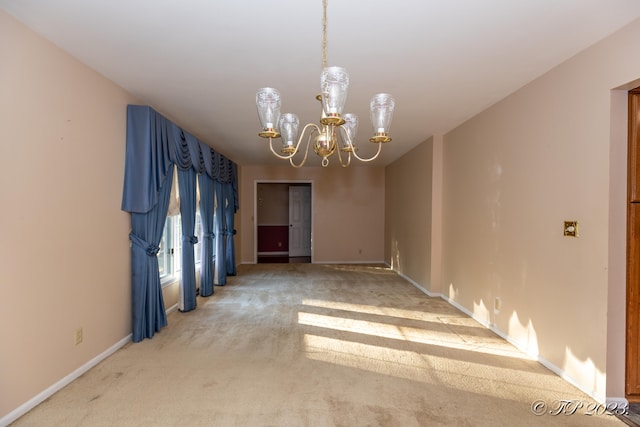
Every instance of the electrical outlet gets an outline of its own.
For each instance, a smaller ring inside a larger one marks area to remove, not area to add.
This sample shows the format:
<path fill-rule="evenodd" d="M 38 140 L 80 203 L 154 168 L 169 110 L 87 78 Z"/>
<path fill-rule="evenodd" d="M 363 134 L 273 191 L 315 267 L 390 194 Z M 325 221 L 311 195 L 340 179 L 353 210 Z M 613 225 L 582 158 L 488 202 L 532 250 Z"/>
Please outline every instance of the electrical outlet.
<path fill-rule="evenodd" d="M 499 313 L 501 306 L 501 299 L 498 297 L 497 296 L 494 300 L 494 313 Z"/>
<path fill-rule="evenodd" d="M 75 332 L 75 345 L 78 345 L 82 343 L 83 339 L 83 330 L 82 328 L 78 328 Z"/>

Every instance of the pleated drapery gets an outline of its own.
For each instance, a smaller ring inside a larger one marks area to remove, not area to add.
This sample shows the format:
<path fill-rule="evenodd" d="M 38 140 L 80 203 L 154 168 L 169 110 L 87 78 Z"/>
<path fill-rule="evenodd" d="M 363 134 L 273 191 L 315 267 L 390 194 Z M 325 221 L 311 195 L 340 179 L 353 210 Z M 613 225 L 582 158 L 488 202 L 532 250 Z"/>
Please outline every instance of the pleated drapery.
<path fill-rule="evenodd" d="M 224 208 L 225 202 L 223 188 L 224 184 L 215 186 L 215 194 L 216 202 L 214 219 L 215 245 L 216 258 L 214 274 L 214 285 L 223 286 L 226 284 L 227 271 L 226 273 L 226 263 L 224 260 L 224 254 L 226 254 L 227 228 L 226 230 Z"/>
<path fill-rule="evenodd" d="M 214 270 L 218 281 L 226 282 L 229 246 L 233 247 L 233 239 L 229 242 L 228 237 L 216 239 L 216 250 L 209 252 L 208 248 L 214 249 L 212 231 L 216 230 L 222 236 L 224 232 L 224 224 L 228 222 L 225 211 L 215 211 L 223 227 L 218 231 L 213 219 L 214 201 L 210 198 L 216 194 L 223 201 L 223 185 L 229 185 L 233 188 L 231 197 L 226 191 L 227 202 L 236 210 L 238 205 L 237 178 L 237 166 L 231 161 L 204 144 L 148 106 L 129 105 L 127 109 L 127 131 L 125 169 L 122 210 L 132 213 L 132 231 L 130 235 L 132 243 L 132 335 L 135 342 L 151 337 L 167 323 L 159 275 L 157 255 L 166 217 L 171 189 L 174 164 L 178 170 L 178 176 L 183 235 L 183 247 L 182 272 L 179 301 L 181 311 L 193 310 L 196 305 L 196 281 L 193 248 L 198 239 L 194 234 L 196 203 L 196 176 L 205 174 L 210 182 L 205 183 L 206 190 L 201 192 L 201 211 L 203 226 L 203 267 L 206 282 L 201 287 L 213 289 L 209 262 L 217 258 Z M 222 246 L 218 244 L 218 240 L 225 242 Z M 207 181 L 200 177 L 200 183 Z"/>
<path fill-rule="evenodd" d="M 234 243 L 234 237 L 236 233 L 234 219 L 235 213 L 236 211 L 233 197 L 234 191 L 232 183 L 223 184 L 224 204 L 224 212 L 226 233 L 225 252 L 226 271 L 227 275 L 234 276 L 236 275 L 236 267 Z"/>
<path fill-rule="evenodd" d="M 214 292 L 214 279 L 213 275 L 214 259 L 214 216 L 215 194 L 215 182 L 206 174 L 199 174 L 199 182 L 201 199 L 200 202 L 200 209 L 202 229 L 202 235 L 201 250 L 202 252 L 200 270 L 200 295 L 204 297 L 211 296 Z"/>
<path fill-rule="evenodd" d="M 169 201 L 173 170 L 171 167 L 164 180 L 164 185 L 160 187 L 156 203 L 152 209 L 145 213 L 131 212 L 131 219 L 132 230 L 130 234 L 131 243 L 132 289 L 132 338 L 135 343 L 145 338 L 149 338 L 167 324 L 165 308 L 162 295 L 157 255 L 160 241 L 162 237 Z"/>
<path fill-rule="evenodd" d="M 173 159 L 178 169 L 178 180 L 180 199 L 181 229 L 182 229 L 181 273 L 178 297 L 178 309 L 183 312 L 190 311 L 196 308 L 196 298 L 197 288 L 195 267 L 194 246 L 198 241 L 198 237 L 194 235 L 196 215 L 196 187 L 197 173 L 203 171 L 197 140 L 189 135 L 188 136 L 181 130 L 173 124 Z"/>
<path fill-rule="evenodd" d="M 190 311 L 196 308 L 196 293 L 197 289 L 194 252 L 194 245 L 198 243 L 198 237 L 194 235 L 196 216 L 196 172 L 192 169 L 182 170 L 178 169 L 178 175 L 182 236 L 182 252 L 181 250 L 182 264 L 179 295 L 178 296 L 178 309 L 183 312 Z"/>

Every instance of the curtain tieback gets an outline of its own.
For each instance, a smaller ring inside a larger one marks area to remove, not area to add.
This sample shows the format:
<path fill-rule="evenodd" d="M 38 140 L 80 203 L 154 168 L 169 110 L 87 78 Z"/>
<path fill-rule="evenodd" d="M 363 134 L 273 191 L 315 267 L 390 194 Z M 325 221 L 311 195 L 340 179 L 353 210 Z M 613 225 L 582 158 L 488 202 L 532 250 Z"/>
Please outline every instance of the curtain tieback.
<path fill-rule="evenodd" d="M 232 234 L 232 235 L 236 235 L 237 234 L 237 230 L 235 229 L 233 229 Z"/>
<path fill-rule="evenodd" d="M 215 235 L 214 233 L 203 233 L 203 239 L 214 239 Z"/>
<path fill-rule="evenodd" d="M 151 257 L 155 257 L 159 251 L 159 246 L 151 244 L 147 242 L 143 239 L 131 232 L 129 236 L 133 244 L 145 250 L 146 254 Z"/>
<path fill-rule="evenodd" d="M 190 243 L 193 245 L 197 244 L 198 243 L 198 239 L 197 236 L 183 236 L 183 243 Z"/>

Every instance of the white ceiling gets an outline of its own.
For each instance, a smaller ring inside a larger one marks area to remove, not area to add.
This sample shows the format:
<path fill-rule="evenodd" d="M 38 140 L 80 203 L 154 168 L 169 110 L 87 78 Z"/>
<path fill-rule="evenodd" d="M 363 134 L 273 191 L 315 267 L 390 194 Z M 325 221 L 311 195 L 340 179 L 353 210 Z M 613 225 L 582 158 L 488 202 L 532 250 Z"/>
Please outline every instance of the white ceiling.
<path fill-rule="evenodd" d="M 83 62 L 89 65 L 228 157 L 242 165 L 276 163 L 264 140 L 257 136 L 259 126 L 255 105 L 255 91 L 267 85 L 279 89 L 283 98 L 283 112 L 296 112 L 303 123 L 319 120 L 319 104 L 314 98 L 320 89 L 322 0 L 0 0 L 0 7 Z M 446 132 L 562 62 L 640 16 L 640 0 L 330 0 L 328 7 L 328 64 L 346 67 L 351 78 L 346 110 L 359 115 L 359 153 L 367 155 L 376 147 L 369 143 L 368 100 L 374 93 L 389 92 L 396 98 L 396 108 L 391 129 L 392 142 L 384 145 L 382 157 L 373 164 L 388 164 L 434 134 Z"/>

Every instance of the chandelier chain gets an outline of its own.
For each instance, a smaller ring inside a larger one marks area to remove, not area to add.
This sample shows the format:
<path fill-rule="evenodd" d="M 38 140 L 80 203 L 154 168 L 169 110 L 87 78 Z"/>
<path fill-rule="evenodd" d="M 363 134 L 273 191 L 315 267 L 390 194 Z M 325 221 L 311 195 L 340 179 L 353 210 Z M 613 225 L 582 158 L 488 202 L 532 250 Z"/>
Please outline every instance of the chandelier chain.
<path fill-rule="evenodd" d="M 328 0 L 323 0 L 323 9 L 322 32 L 322 65 L 323 69 L 327 67 L 327 6 Z"/>

